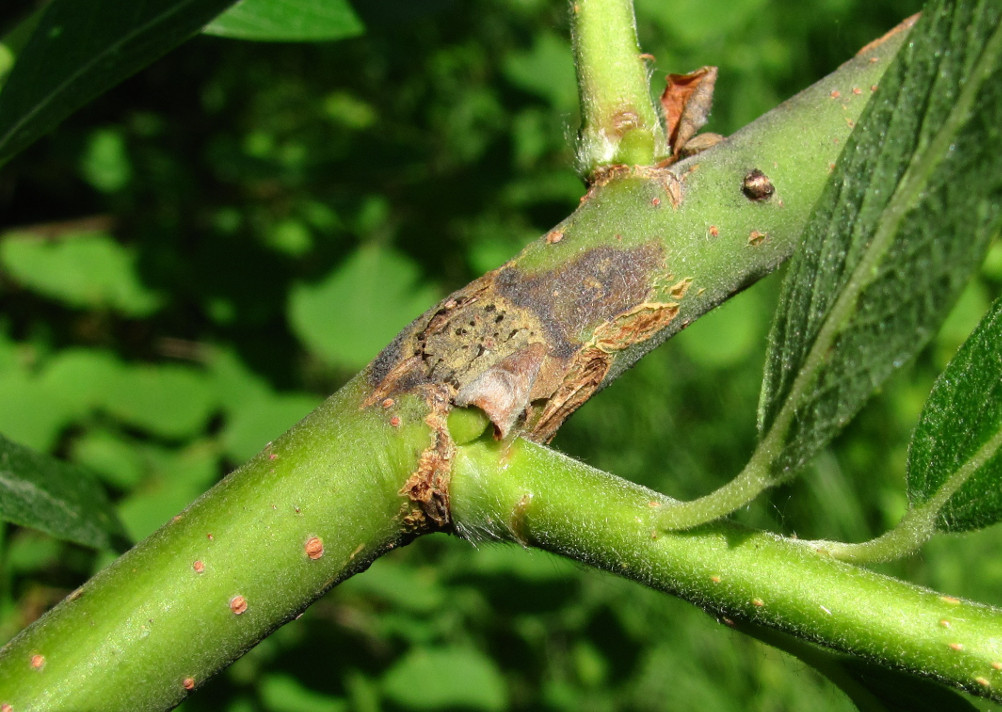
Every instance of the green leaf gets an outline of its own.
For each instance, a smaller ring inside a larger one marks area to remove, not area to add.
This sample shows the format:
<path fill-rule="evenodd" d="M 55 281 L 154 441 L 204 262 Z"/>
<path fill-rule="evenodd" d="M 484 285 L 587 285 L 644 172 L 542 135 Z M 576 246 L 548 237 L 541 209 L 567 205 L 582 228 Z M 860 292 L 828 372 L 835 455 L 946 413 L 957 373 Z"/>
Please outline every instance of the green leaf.
<path fill-rule="evenodd" d="M 208 34 L 244 40 L 299 42 L 332 41 L 362 35 L 365 29 L 364 25 L 346 0 L 265 0 L 239 0 L 235 5 L 208 24 L 203 31 Z"/>
<path fill-rule="evenodd" d="M 56 537 L 94 548 L 103 549 L 121 545 L 124 541 L 124 530 L 98 482 L 85 470 L 44 455 L 0 436 L 0 519 L 20 525 L 37 529 Z"/>
<path fill-rule="evenodd" d="M 52 0 L 29 41 L 19 55 L 0 96 L 0 165 L 47 132 L 76 109 L 148 64 L 194 34 L 235 0 L 151 0 L 135 3 L 123 3 L 116 0 Z"/>
<path fill-rule="evenodd" d="M 507 708 L 507 694 L 503 678 L 492 660 L 476 650 L 456 647 L 432 649 L 416 649 L 406 655 L 387 672 L 383 680 L 383 693 L 389 700 L 412 710 L 464 709 L 469 710 L 503 710 Z"/>
<path fill-rule="evenodd" d="M 165 438 L 182 438 L 189 437 L 202 431 L 218 405 L 217 395 L 205 373 L 192 368 L 171 364 L 158 365 L 139 365 L 122 371 L 107 383 L 100 404 L 118 419 L 128 424 Z"/>
<path fill-rule="evenodd" d="M 106 234 L 95 232 L 63 235 L 58 241 L 46 241 L 30 235 L 6 235 L 0 244 L 0 264 L 10 276 L 27 288 L 63 302 L 72 307 L 103 310 L 108 309 L 133 317 L 145 317 L 158 310 L 163 301 L 161 295 L 144 286 L 138 273 L 135 254 Z"/>
<path fill-rule="evenodd" d="M 431 287 L 421 283 L 419 268 L 407 257 L 393 250 L 372 245 L 359 248 L 322 281 L 314 285 L 295 284 L 290 297 L 288 316 L 294 332 L 306 346 L 333 364 L 355 371 L 367 364 L 400 329 L 434 303 L 438 292 Z"/>
<path fill-rule="evenodd" d="M 1002 207 L 1002 174 L 997 151 L 985 149 L 1000 144 L 998 116 L 1002 115 L 1002 35 L 999 3 L 985 1 L 958 6 L 951 2 L 934 3 L 923 15 L 887 74 L 847 145 L 807 228 L 804 246 L 791 263 L 772 330 L 759 413 L 764 448 L 772 453 L 775 471 L 794 471 L 835 435 L 895 369 L 909 360 L 932 337 L 980 260 L 999 226 Z"/>
<path fill-rule="evenodd" d="M 947 531 L 959 531 L 980 528 L 1002 520 L 1002 354 L 1002 299 L 999 299 L 938 379 L 925 405 L 910 446 L 907 477 L 908 495 L 912 508 L 924 504 L 935 497 L 943 502 L 935 521 L 938 528 Z"/>

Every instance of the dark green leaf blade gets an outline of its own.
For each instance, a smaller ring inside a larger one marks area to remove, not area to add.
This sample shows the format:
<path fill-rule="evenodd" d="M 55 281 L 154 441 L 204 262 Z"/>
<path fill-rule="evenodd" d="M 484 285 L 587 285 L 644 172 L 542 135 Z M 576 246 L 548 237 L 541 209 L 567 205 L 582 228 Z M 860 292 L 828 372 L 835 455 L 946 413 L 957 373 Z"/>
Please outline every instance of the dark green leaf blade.
<path fill-rule="evenodd" d="M 947 314 L 999 226 L 1002 203 L 1002 172 L 996 152 L 984 150 L 1000 141 L 997 117 L 1002 114 L 1002 34 L 999 28 L 1000 5 L 986 1 L 963 4 L 947 1 L 932 4 L 916 25 L 848 143 L 807 228 L 804 247 L 792 260 L 771 334 L 759 411 L 759 428 L 774 450 L 777 469 L 793 472 L 822 447 L 855 415 L 873 391 L 927 342 Z"/>
<path fill-rule="evenodd" d="M 912 439 L 909 451 L 907 482 L 910 505 L 914 507 L 925 503 L 938 494 L 949 496 L 936 519 L 937 528 L 947 531 L 960 531 L 981 528 L 1002 520 L 1002 363 L 1002 299 L 998 299 L 937 381 L 926 403 Z M 945 486 L 957 490 L 950 494 L 942 490 Z"/>
<path fill-rule="evenodd" d="M 207 25 L 203 31 L 208 34 L 244 40 L 299 42 L 331 41 L 358 36 L 364 33 L 365 26 L 346 0 L 326 0 L 320 3 L 313 0 L 241 0 Z"/>
<path fill-rule="evenodd" d="M 58 538 L 99 549 L 120 548 L 125 540 L 124 530 L 99 483 L 81 468 L 44 455 L 0 436 L 0 519 L 46 532 Z"/>
<path fill-rule="evenodd" d="M 73 0 L 54 0 L 45 12 L 31 38 L 18 57 L 0 96 L 0 164 L 33 142 L 82 105 L 148 64 L 194 34 L 235 0 L 150 0 L 138 3 L 123 3 L 112 0 L 94 0 L 84 3 Z"/>

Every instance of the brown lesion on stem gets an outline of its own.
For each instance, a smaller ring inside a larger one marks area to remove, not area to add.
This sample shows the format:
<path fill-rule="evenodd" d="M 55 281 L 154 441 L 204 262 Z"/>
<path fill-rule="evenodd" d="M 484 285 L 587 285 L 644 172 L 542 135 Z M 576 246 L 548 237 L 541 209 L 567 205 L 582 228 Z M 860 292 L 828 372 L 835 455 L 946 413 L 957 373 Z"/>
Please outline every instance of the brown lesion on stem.
<path fill-rule="evenodd" d="M 458 290 L 413 323 L 375 360 L 369 372 L 373 390 L 365 405 L 372 405 L 405 392 L 434 390 L 438 405 L 432 407 L 436 431 L 445 439 L 444 417 L 451 406 L 476 405 L 488 415 L 499 439 L 515 433 L 536 441 L 550 440 L 567 417 L 601 387 L 619 351 L 653 337 L 674 319 L 689 282 L 682 280 L 668 289 L 658 285 L 666 270 L 664 249 L 658 240 L 632 247 L 597 246 L 552 269 L 529 273 L 513 261 Z M 423 453 L 421 471 L 432 472 L 449 458 L 438 444 Z M 413 486 L 408 495 L 423 495 L 421 487 Z"/>
<path fill-rule="evenodd" d="M 449 526 L 449 471 L 455 446 L 446 427 L 450 408 L 477 406 L 489 417 L 496 439 L 518 436 L 543 442 L 551 440 L 567 417 L 604 386 L 618 356 L 630 346 L 655 338 L 675 320 L 692 280 L 671 276 L 661 239 L 625 245 L 620 241 L 577 249 L 573 222 L 559 228 L 560 240 L 542 238 L 541 249 L 562 251 L 569 258 L 548 269 L 524 267 L 528 260 L 517 258 L 453 293 L 408 326 L 372 363 L 367 374 L 373 390 L 362 407 L 374 407 L 408 393 L 424 397 L 431 440 L 420 454 L 417 467 L 401 491 L 409 502 L 403 521 L 410 530 Z M 642 178 L 663 191 L 662 205 L 675 206 L 682 200 L 682 183 L 671 171 L 661 168 L 610 168 L 591 189 L 591 195 L 616 177 Z M 539 244 L 525 253 L 538 259 Z"/>
<path fill-rule="evenodd" d="M 451 463 L 455 448 L 447 428 L 447 417 L 449 409 L 447 388 L 429 384 L 421 387 L 429 412 L 424 421 L 430 431 L 431 442 L 419 455 L 417 467 L 400 490 L 400 494 L 404 495 L 413 506 L 402 518 L 404 526 L 411 531 L 421 531 L 446 528 L 451 522 L 449 499 L 449 483 Z"/>

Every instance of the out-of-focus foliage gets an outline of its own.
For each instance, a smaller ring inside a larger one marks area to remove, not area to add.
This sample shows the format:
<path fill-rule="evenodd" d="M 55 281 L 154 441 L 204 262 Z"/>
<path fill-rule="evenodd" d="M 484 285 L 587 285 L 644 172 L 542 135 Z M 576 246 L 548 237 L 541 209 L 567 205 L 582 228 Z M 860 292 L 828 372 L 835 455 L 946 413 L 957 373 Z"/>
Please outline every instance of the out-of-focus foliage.
<path fill-rule="evenodd" d="M 143 537 L 318 403 L 424 306 L 510 256 L 573 209 L 583 190 L 572 169 L 576 97 L 563 1 L 372 0 L 353 4 L 367 34 L 330 45 L 258 45 L 206 37 L 192 41 L 83 110 L 0 172 L 0 432 L 91 469 L 105 484 L 131 537 Z M 258 711 L 456 709 L 573 710 L 849 710 L 849 702 L 809 668 L 723 627 L 687 604 L 537 552 L 430 537 L 378 561 L 269 638 L 183 707 L 187 710 Z M 683 498 L 705 493 L 735 475 L 754 446 L 757 394 L 777 281 L 771 278 L 700 321 L 636 367 L 571 419 L 555 444 L 593 464 Z M 917 7 L 905 0 L 639 2 L 640 35 L 657 78 L 712 63 L 722 67 L 710 130 L 727 134 L 831 69 Z M 908 436 L 934 379 L 1002 286 L 1002 250 L 994 249 L 980 281 L 970 286 L 938 340 L 907 373 L 895 378 L 801 480 L 740 515 L 747 521 L 804 536 L 863 540 L 894 524 L 905 506 L 903 482 Z M 30 531 L 3 524 L 0 554 L 0 641 L 8 638 L 108 559 Z M 936 539 L 921 556 L 890 569 L 949 592 L 1002 605 L 1002 563 L 994 553 L 998 534 L 990 529 L 973 536 Z M 424 697 L 400 695 L 406 680 L 421 681 Z"/>

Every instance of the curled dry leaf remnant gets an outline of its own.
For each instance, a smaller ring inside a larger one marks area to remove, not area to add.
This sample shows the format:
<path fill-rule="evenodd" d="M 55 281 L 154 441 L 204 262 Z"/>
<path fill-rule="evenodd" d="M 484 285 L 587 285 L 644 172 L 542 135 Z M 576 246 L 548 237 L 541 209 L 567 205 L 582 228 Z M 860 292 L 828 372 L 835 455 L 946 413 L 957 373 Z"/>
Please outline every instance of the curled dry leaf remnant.
<path fill-rule="evenodd" d="M 684 147 L 707 122 L 712 105 L 714 87 L 717 76 L 717 67 L 705 66 L 689 74 L 671 74 L 666 77 L 667 86 L 660 99 L 664 115 L 667 138 L 673 155 L 678 156 Z"/>

